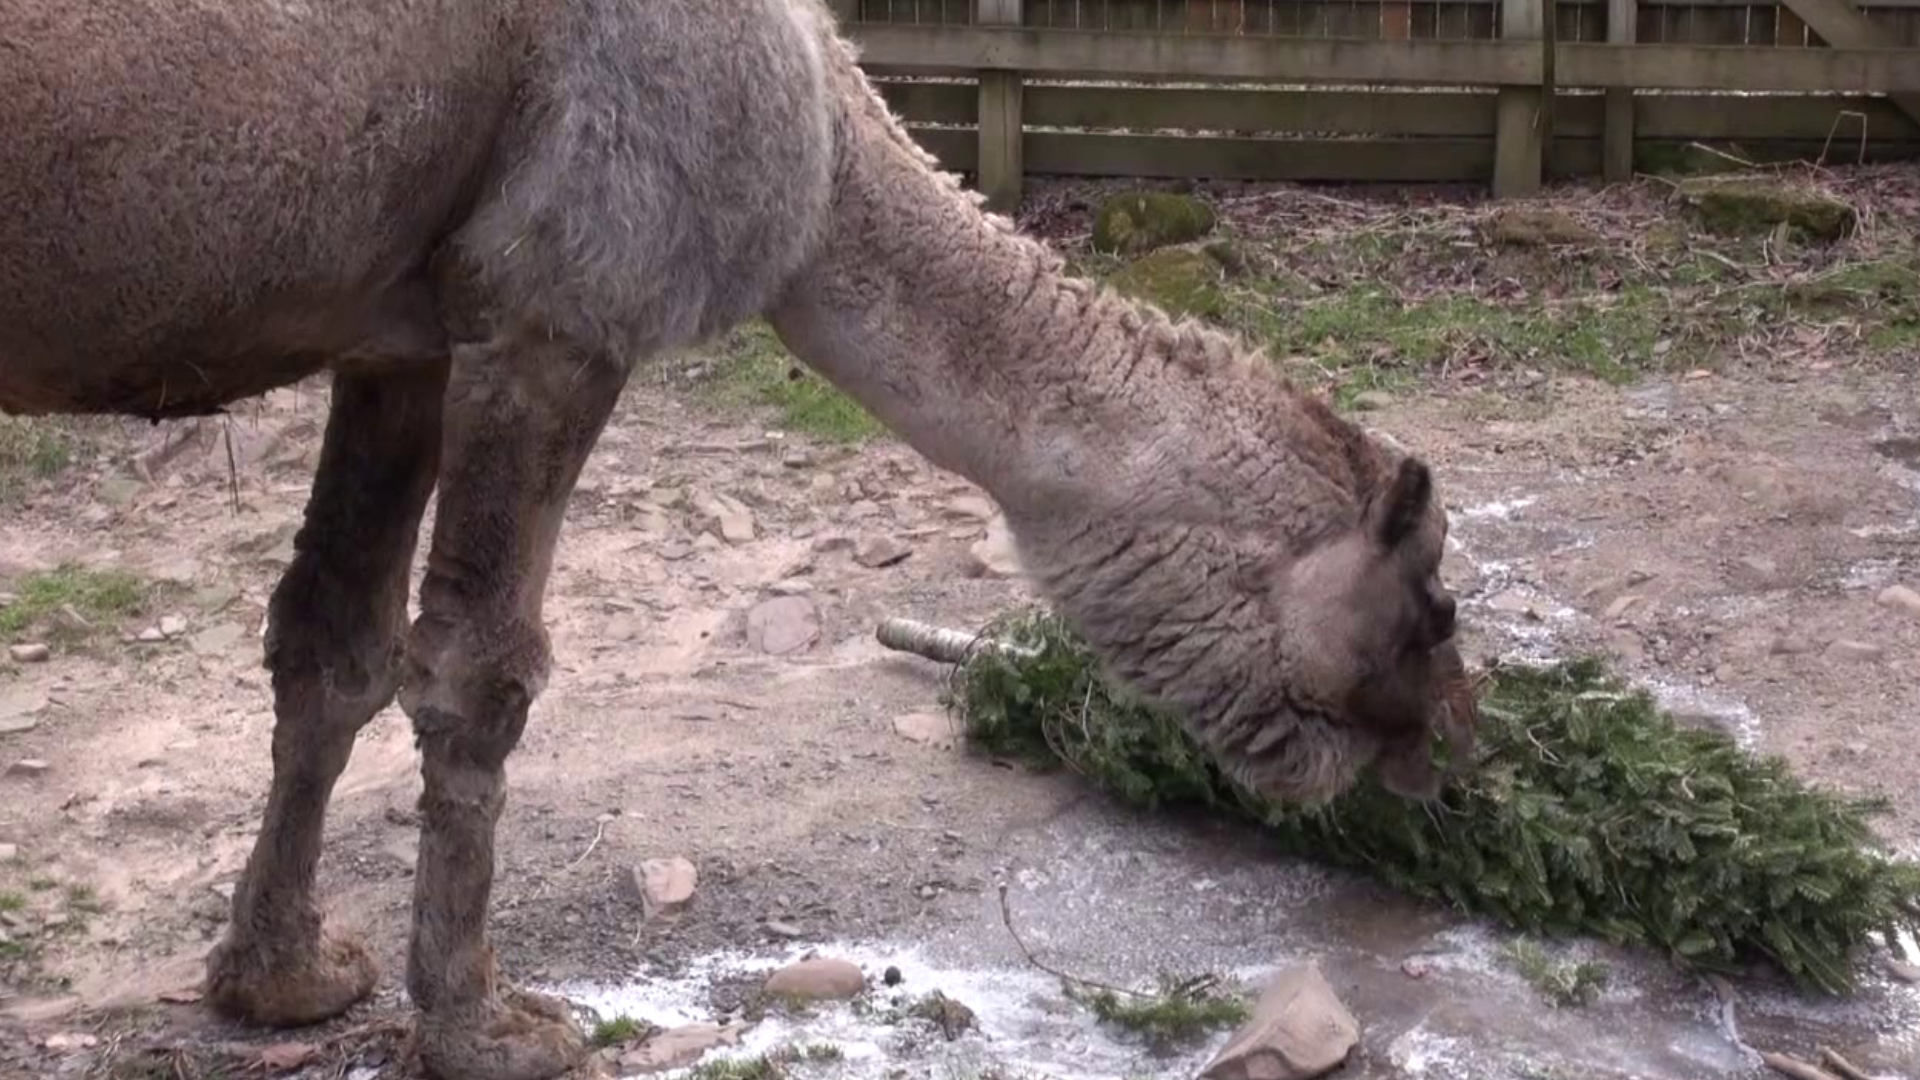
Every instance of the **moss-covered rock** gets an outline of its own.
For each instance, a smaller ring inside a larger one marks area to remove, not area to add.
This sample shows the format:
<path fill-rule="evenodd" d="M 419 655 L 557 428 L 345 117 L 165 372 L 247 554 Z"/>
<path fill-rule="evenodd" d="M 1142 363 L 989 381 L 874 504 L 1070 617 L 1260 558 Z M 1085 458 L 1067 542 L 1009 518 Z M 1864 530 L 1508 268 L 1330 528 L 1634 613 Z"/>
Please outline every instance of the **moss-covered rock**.
<path fill-rule="evenodd" d="M 1173 245 L 1191 242 L 1209 233 L 1216 225 L 1216 215 L 1206 203 L 1188 196 L 1163 192 L 1135 192 L 1110 198 L 1101 205 L 1096 215 L 1092 237 L 1093 249 L 1104 253 L 1134 255 Z"/>
<path fill-rule="evenodd" d="M 1835 241 L 1851 234 L 1857 223 L 1857 213 L 1849 203 L 1819 192 L 1758 179 L 1701 178 L 1682 182 L 1677 189 L 1678 196 L 1707 230 L 1724 235 L 1756 235 L 1768 233 L 1783 223 L 1805 237 L 1821 241 Z"/>
<path fill-rule="evenodd" d="M 1189 248 L 1162 248 L 1130 263 L 1109 278 L 1109 283 L 1119 291 L 1154 304 L 1171 316 L 1218 317 L 1224 309 L 1224 269 L 1219 261 L 1207 253 Z"/>
<path fill-rule="evenodd" d="M 1486 240 L 1496 245 L 1529 248 L 1590 244 L 1598 240 L 1597 234 L 1564 212 L 1549 209 L 1516 207 L 1500 211 L 1486 222 L 1482 231 Z"/>

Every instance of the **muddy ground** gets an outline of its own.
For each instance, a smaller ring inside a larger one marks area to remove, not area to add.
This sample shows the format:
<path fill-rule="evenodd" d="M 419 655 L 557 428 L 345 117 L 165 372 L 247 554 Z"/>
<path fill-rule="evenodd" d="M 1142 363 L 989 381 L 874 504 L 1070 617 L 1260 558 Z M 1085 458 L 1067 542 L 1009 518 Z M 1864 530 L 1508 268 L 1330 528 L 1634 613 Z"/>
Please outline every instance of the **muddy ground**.
<path fill-rule="evenodd" d="M 1226 972 L 1316 957 L 1365 1029 L 1350 1076 L 1693 1078 L 1760 1075 L 1711 990 L 1657 959 L 1582 944 L 1620 975 L 1585 1009 L 1552 1009 L 1493 954 L 1506 935 L 1391 896 L 1383 888 L 1262 852 L 1258 837 L 1220 822 L 1145 818 L 1064 777 L 1032 776 L 895 725 L 904 714 L 937 712 L 941 671 L 873 640 L 876 621 L 892 614 L 970 628 L 1025 596 L 1019 581 L 979 573 L 969 552 L 986 530 L 976 491 L 887 440 L 711 392 L 730 354 L 645 373 L 623 401 L 575 496 L 546 607 L 556 656 L 553 680 L 510 767 L 493 933 L 512 977 L 661 1023 L 712 1019 L 741 1007 L 744 972 L 810 947 L 904 969 L 907 989 L 942 989 L 973 1004 L 983 1030 L 956 1043 L 897 1040 L 877 1024 L 832 1010 L 755 1028 L 761 1048 L 788 1036 L 837 1041 L 850 1076 L 1188 1076 L 1224 1035 L 1168 1058 L 1096 1026 L 1025 963 L 1001 924 L 998 885 L 1008 885 L 1022 934 L 1049 963 L 1092 978 L 1150 981 L 1158 972 Z M 1365 416 L 1436 463 L 1455 525 L 1449 572 L 1476 658 L 1598 650 L 1677 709 L 1786 757 L 1823 785 L 1892 800 L 1881 832 L 1920 857 L 1920 612 L 1875 602 L 1889 584 L 1920 586 L 1920 363 L 1894 315 L 1780 313 L 1776 324 L 1701 342 L 1681 335 L 1686 360 L 1596 379 L 1590 365 L 1557 364 L 1551 338 L 1531 352 L 1498 335 L 1441 337 L 1448 355 L 1378 377 L 1381 352 L 1334 340 L 1315 354 L 1349 361 L 1332 374 L 1371 388 Z M 325 419 L 324 385 L 288 389 L 213 422 L 70 425 L 71 459 L 18 483 L 0 514 L 0 594 L 56 567 L 128 572 L 140 584 L 89 629 L 42 620 L 7 643 L 49 643 L 49 661 L 0 662 L 0 894 L 16 896 L 0 955 L 0 1076 L 239 1076 L 213 1048 L 294 1037 L 322 1050 L 302 1074 L 360 1080 L 404 1075 L 392 1028 L 408 915 L 419 786 L 404 715 L 386 710 L 362 735 L 330 817 L 322 883 L 333 917 L 367 935 L 384 963 L 380 996 L 340 1024 L 291 1037 L 232 1031 L 189 1000 L 223 919 L 269 780 L 263 605 L 289 553 Z M 1869 1073 L 1920 1078 L 1920 991 L 1874 969 L 1857 1001 L 1799 999 L 1762 975 L 1735 986 L 1738 1033 L 1748 1044 L 1809 1054 L 1838 1045 Z M 1484 210 L 1447 192 L 1340 197 L 1341 228 L 1410 238 L 1413 249 Z M 1403 296 L 1559 280 L 1466 234 L 1443 233 L 1467 281 L 1400 281 Z M 683 854 L 699 866 L 698 895 L 678 921 L 644 922 L 631 877 L 642 859 Z M 1240 239 L 1300 264 L 1304 249 L 1277 236 L 1295 222 L 1327 215 L 1319 194 L 1237 190 L 1222 200 L 1257 198 Z M 777 592 L 804 596 L 818 614 L 818 640 L 788 655 L 767 655 L 748 640 L 747 613 Z M 1081 242 L 1083 186 L 1042 189 L 1028 218 L 1069 249 Z M 752 538 L 716 537 L 688 507 L 707 491 L 737 498 L 751 512 Z M 1572 213 L 1630 229 L 1660 192 L 1581 196 Z M 1917 182 L 1875 174 L 1878 241 L 1906 226 Z M 911 551 L 888 566 L 865 566 L 842 542 L 897 541 Z M 1754 275 L 1799 272 L 1767 255 Z"/>

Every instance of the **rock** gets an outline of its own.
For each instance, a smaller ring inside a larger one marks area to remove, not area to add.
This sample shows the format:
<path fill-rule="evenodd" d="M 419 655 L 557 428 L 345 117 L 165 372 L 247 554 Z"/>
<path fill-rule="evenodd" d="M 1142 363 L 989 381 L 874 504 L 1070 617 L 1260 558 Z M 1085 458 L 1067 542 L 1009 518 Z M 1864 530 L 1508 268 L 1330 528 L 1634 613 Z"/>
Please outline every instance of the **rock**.
<path fill-rule="evenodd" d="M 1900 959 L 1889 957 L 1886 962 L 1887 971 L 1896 978 L 1909 983 L 1920 983 L 1920 965 Z"/>
<path fill-rule="evenodd" d="M 812 541 L 810 545 L 811 552 L 815 554 L 829 554 L 837 552 L 854 550 L 856 545 L 852 538 L 844 535 L 835 534 L 820 537 Z"/>
<path fill-rule="evenodd" d="M 178 637 L 187 630 L 188 623 L 183 617 L 175 615 L 169 615 L 164 617 L 159 621 L 158 628 L 161 634 L 168 638 Z"/>
<path fill-rule="evenodd" d="M 903 981 L 904 977 L 899 967 L 890 965 L 885 970 L 883 974 L 883 983 L 890 987 L 900 985 Z"/>
<path fill-rule="evenodd" d="M 1204 1080 L 1304 1080 L 1320 1076 L 1343 1064 L 1359 1040 L 1359 1026 L 1320 973 L 1316 962 L 1290 969 L 1279 974 L 1255 1005 L 1252 1018 L 1234 1035 L 1201 1074 Z"/>
<path fill-rule="evenodd" d="M 51 764 L 45 760 L 34 758 L 19 759 L 7 767 L 6 775 L 15 777 L 36 778 L 43 776 L 51 771 Z"/>
<path fill-rule="evenodd" d="M 1893 610 L 1902 612 L 1920 619 L 1920 592 L 1904 585 L 1895 584 L 1887 587 L 1878 594 L 1876 603 Z"/>
<path fill-rule="evenodd" d="M 1876 662 L 1884 656 L 1884 649 L 1870 643 L 1847 639 L 1840 639 L 1829 643 L 1824 654 L 1831 659 L 1848 662 Z"/>
<path fill-rule="evenodd" d="M 950 500 L 944 505 L 944 510 L 949 516 L 986 522 L 993 519 L 998 512 L 994 503 L 988 498 L 977 495 L 961 495 Z"/>
<path fill-rule="evenodd" d="M 1608 620 L 1618 620 L 1645 598 L 1637 594 L 1625 594 L 1610 602 L 1603 613 L 1603 617 Z"/>
<path fill-rule="evenodd" d="M 1522 593 L 1512 589 L 1498 594 L 1488 600 L 1488 606 L 1499 613 L 1529 615 L 1533 613 L 1533 603 Z"/>
<path fill-rule="evenodd" d="M 954 1041 L 967 1031 L 978 1026 L 975 1012 L 963 1003 L 935 990 L 914 1006 L 914 1014 L 938 1027 L 946 1041 Z"/>
<path fill-rule="evenodd" d="M 742 544 L 752 541 L 756 535 L 754 518 L 750 510 L 739 501 L 723 494 L 711 492 L 698 492 L 692 496 L 692 507 L 699 520 L 700 527 L 714 533 L 730 544 Z"/>
<path fill-rule="evenodd" d="M 1483 230 L 1484 237 L 1493 243 L 1506 246 L 1533 248 L 1594 243 L 1599 238 L 1593 231 L 1561 211 L 1538 208 L 1514 207 L 1497 212 L 1486 224 Z"/>
<path fill-rule="evenodd" d="M 975 577 L 1012 578 L 1022 575 L 1023 569 L 1011 532 L 1004 517 L 996 516 L 989 522 L 986 536 L 970 546 L 970 575 Z"/>
<path fill-rule="evenodd" d="M 98 1037 L 86 1032 L 62 1032 L 47 1037 L 42 1044 L 44 1049 L 58 1053 L 76 1050 L 88 1049 L 98 1045 Z"/>
<path fill-rule="evenodd" d="M 48 661 L 51 655 L 50 647 L 42 643 L 24 643 L 9 646 L 8 653 L 11 660 L 17 663 L 40 663 Z"/>
<path fill-rule="evenodd" d="M 149 644 L 164 642 L 167 636 L 163 630 L 155 626 L 143 629 L 136 636 L 136 641 L 140 643 Z"/>
<path fill-rule="evenodd" d="M 634 872 L 635 882 L 643 902 L 643 915 L 647 919 L 681 914 L 691 905 L 697 886 L 697 869 L 691 861 L 680 855 L 668 858 L 644 860 Z"/>
<path fill-rule="evenodd" d="M 1109 254 L 1140 255 L 1161 247 L 1194 241 L 1210 232 L 1216 224 L 1216 215 L 1206 203 L 1192 197 L 1168 192 L 1132 192 L 1113 196 L 1105 200 L 1096 211 L 1091 240 L 1094 251 Z"/>
<path fill-rule="evenodd" d="M 195 634 L 189 641 L 189 647 L 195 653 L 201 655 L 216 655 L 232 647 L 245 637 L 244 627 L 234 623 L 221 623 Z"/>
<path fill-rule="evenodd" d="M 34 730 L 39 724 L 39 715 L 48 707 L 48 699 L 43 693 L 23 687 L 0 691 L 0 735 L 22 734 Z"/>
<path fill-rule="evenodd" d="M 1368 390 L 1356 394 L 1351 400 L 1352 408 L 1359 411 L 1377 411 L 1392 407 L 1394 399 L 1392 395 L 1380 390 Z"/>
<path fill-rule="evenodd" d="M 1774 637 L 1769 645 L 1769 653 L 1773 655 L 1804 655 L 1819 651 L 1820 646 L 1812 640 L 1801 635 L 1785 634 Z"/>
<path fill-rule="evenodd" d="M 945 715 L 927 712 L 914 712 L 897 716 L 892 723 L 894 731 L 899 735 L 911 741 L 946 749 L 955 745 L 956 735 L 951 720 Z"/>
<path fill-rule="evenodd" d="M 875 569 L 896 564 L 911 556 L 913 549 L 902 541 L 889 536 L 882 535 L 865 539 L 856 546 L 853 556 L 855 562 L 864 567 Z"/>
<path fill-rule="evenodd" d="M 1820 241 L 1836 241 L 1854 232 L 1858 217 L 1852 205 L 1822 193 L 1787 184 L 1751 179 L 1701 178 L 1680 182 L 1675 193 L 1707 230 L 1726 235 L 1765 235 L 1783 224 L 1806 237 Z"/>
<path fill-rule="evenodd" d="M 769 996 L 803 1000 L 849 1000 L 862 993 L 866 986 L 865 977 L 857 965 L 845 960 L 821 957 L 812 957 L 791 963 L 769 975 L 763 987 Z"/>
<path fill-rule="evenodd" d="M 748 611 L 746 623 L 746 635 L 749 645 L 759 651 L 774 655 L 785 655 L 806 647 L 817 639 L 821 630 L 817 607 L 806 596 L 781 596 L 761 602 Z"/>
<path fill-rule="evenodd" d="M 662 1072 L 691 1065 L 710 1050 L 740 1044 L 743 1025 L 694 1024 L 663 1030 L 652 1035 L 639 1047 L 621 1055 L 617 1063 L 622 1075 L 630 1075 Z"/>
<path fill-rule="evenodd" d="M 765 929 L 774 936 L 789 939 L 798 939 L 804 936 L 804 930 L 790 923 L 778 920 L 770 920 L 765 925 Z"/>
<path fill-rule="evenodd" d="M 1155 305 L 1171 317 L 1216 317 L 1224 311 L 1223 271 L 1218 263 L 1204 254 L 1187 248 L 1166 248 L 1151 253 L 1127 265 L 1110 277 L 1107 282 L 1118 291 Z"/>
<path fill-rule="evenodd" d="M 10 843 L 0 843 L 0 864 L 9 863 L 15 860 L 18 856 L 18 849 L 17 845 Z"/>
<path fill-rule="evenodd" d="M 767 587 L 769 592 L 777 596 L 799 596 L 812 593 L 814 589 L 813 583 L 802 578 L 789 577 L 773 582 Z"/>

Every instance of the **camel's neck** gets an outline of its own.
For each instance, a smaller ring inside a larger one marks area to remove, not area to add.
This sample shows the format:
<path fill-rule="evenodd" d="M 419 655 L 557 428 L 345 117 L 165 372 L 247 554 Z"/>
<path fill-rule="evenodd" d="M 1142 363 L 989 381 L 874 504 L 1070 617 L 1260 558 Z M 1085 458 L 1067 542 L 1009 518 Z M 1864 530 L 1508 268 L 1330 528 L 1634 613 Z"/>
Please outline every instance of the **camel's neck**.
<path fill-rule="evenodd" d="M 1327 507 L 1327 484 L 1349 485 L 1351 436 L 1306 408 L 1271 379 L 1252 377 L 1220 334 L 1174 326 L 1128 302 L 1064 275 L 1056 255 L 985 216 L 952 180 L 927 168 L 924 157 L 861 85 L 844 121 L 832 222 L 821 257 L 798 278 L 771 320 L 791 349 L 936 463 L 982 485 L 1020 522 L 1100 520 L 1111 515 L 1149 513 L 1199 524 L 1232 520 L 1245 528 L 1299 521 L 1302 507 Z"/>

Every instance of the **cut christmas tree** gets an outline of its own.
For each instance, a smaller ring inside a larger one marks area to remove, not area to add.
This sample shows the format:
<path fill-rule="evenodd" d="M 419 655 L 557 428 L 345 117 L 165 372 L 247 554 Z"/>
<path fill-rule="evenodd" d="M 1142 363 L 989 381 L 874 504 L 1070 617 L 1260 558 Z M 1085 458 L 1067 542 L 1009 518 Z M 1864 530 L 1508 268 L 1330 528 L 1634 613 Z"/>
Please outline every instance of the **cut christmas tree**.
<path fill-rule="evenodd" d="M 1145 807 L 1198 804 L 1256 820 L 1288 853 L 1364 870 L 1405 891 L 1532 933 L 1560 936 L 1583 933 L 1656 947 L 1695 967 L 1730 971 L 1755 958 L 1767 957 L 1802 987 L 1842 993 L 1855 987 L 1855 961 L 1874 936 L 1920 931 L 1920 866 L 1893 858 L 1867 824 L 1881 804 L 1824 791 L 1797 778 L 1782 759 L 1748 754 L 1722 733 L 1678 724 L 1646 695 L 1609 676 L 1599 662 L 1585 659 L 1546 667 L 1498 667 L 1486 673 L 1476 760 L 1429 805 L 1408 802 L 1367 781 L 1316 810 L 1272 805 L 1228 780 L 1180 725 L 1113 682 L 1063 622 L 1043 609 L 1007 614 L 974 636 L 892 619 L 880 629 L 883 643 L 953 664 L 946 700 L 977 750 L 1046 767 L 1065 765 L 1129 803 Z"/>

